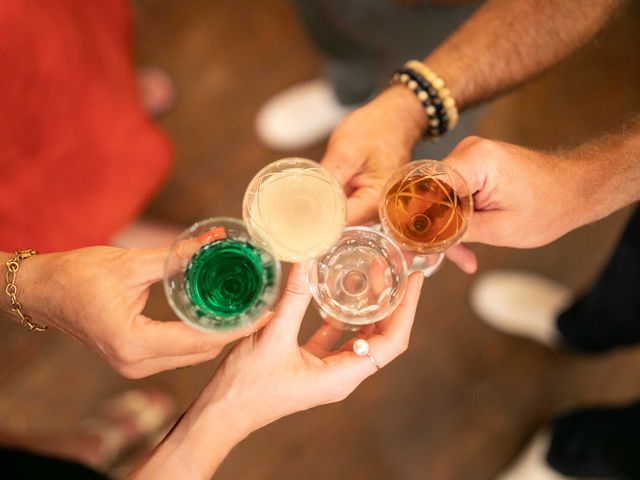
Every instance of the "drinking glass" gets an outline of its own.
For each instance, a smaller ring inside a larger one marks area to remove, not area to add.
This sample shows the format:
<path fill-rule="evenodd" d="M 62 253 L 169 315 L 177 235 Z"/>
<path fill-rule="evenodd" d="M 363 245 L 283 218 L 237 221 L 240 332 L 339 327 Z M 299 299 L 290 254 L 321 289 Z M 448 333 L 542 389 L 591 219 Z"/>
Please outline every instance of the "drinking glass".
<path fill-rule="evenodd" d="M 384 187 L 379 212 L 383 230 L 402 248 L 413 255 L 410 271 L 422 271 L 425 276 L 430 276 L 439 268 L 444 258 L 444 251 L 460 241 L 467 228 L 473 209 L 472 195 L 466 183 L 457 171 L 439 161 L 429 160 L 412 162 L 396 171 L 389 179 Z"/>
<path fill-rule="evenodd" d="M 325 318 L 342 322 L 338 326 L 347 329 L 356 329 L 360 326 L 376 322 L 389 315 L 399 304 L 405 293 L 407 281 L 407 266 L 402 252 L 398 246 L 383 233 L 367 227 L 347 227 L 336 244 L 321 256 L 309 260 L 306 265 L 308 272 L 311 292 Z"/>
<path fill-rule="evenodd" d="M 235 218 L 219 217 L 197 222 L 182 233 L 173 244 L 166 259 L 164 275 L 164 289 L 170 305 L 178 317 L 196 329 L 208 331 L 225 331 L 242 328 L 253 323 L 274 304 L 279 288 L 281 269 L 279 261 L 267 250 L 255 245 L 244 224 Z"/>
<path fill-rule="evenodd" d="M 295 262 L 303 262 L 324 253 L 338 240 L 346 223 L 346 201 L 344 193 L 336 178 L 317 162 L 300 158 L 286 158 L 271 163 L 258 172 L 251 181 L 246 191 L 243 202 L 243 218 L 252 237 L 260 246 L 271 251 L 280 261 Z"/>

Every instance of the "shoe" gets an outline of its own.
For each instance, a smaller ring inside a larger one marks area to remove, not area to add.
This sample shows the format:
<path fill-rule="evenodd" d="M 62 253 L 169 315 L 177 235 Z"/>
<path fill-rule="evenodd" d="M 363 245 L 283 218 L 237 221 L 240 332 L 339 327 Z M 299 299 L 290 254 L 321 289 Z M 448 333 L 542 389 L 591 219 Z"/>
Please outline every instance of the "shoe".
<path fill-rule="evenodd" d="M 556 327 L 557 316 L 573 301 L 570 289 L 543 277 L 530 273 L 515 271 L 495 271 L 483 275 L 473 284 L 470 295 L 471 308 L 477 316 L 496 329 L 510 334 L 531 339 L 550 347 L 556 347 L 560 342 L 560 334 Z"/>
<path fill-rule="evenodd" d="M 148 66 L 137 68 L 137 74 L 138 90 L 143 109 L 152 118 L 158 118 L 170 112 L 175 107 L 177 94 L 175 81 L 167 72 L 157 67 Z"/>
<path fill-rule="evenodd" d="M 551 468 L 546 461 L 546 455 L 548 451 L 550 443 L 550 436 L 549 432 L 545 430 L 537 434 L 516 460 L 503 472 L 496 477 L 495 480 L 578 480 L 573 477 L 567 477 L 556 471 Z"/>
<path fill-rule="evenodd" d="M 76 434 L 88 439 L 97 440 L 96 448 L 85 453 L 84 463 L 102 472 L 108 471 L 119 459 L 136 448 L 144 448 L 148 452 L 159 443 L 158 433 L 166 433 L 166 427 L 177 417 L 177 406 L 172 396 L 158 390 L 148 388 L 144 389 L 140 388 L 125 391 L 105 401 L 94 416 L 81 420 L 76 427 Z"/>
<path fill-rule="evenodd" d="M 277 94 L 266 102 L 260 109 L 256 117 L 255 127 L 257 135 L 262 142 L 269 147 L 276 150 L 294 150 L 311 146 L 327 138 L 335 127 L 355 106 L 347 106 L 340 104 L 336 97 L 331 85 L 326 79 L 314 79 L 291 87 Z"/>

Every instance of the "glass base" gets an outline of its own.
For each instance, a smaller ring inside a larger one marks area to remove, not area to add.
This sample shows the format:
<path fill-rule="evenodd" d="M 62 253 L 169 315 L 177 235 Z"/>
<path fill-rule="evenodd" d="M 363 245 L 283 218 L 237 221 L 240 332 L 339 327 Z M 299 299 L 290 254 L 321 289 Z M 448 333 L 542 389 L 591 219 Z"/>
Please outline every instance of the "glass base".
<path fill-rule="evenodd" d="M 439 270 L 446 255 L 442 252 L 437 254 L 415 255 L 412 260 L 409 269 L 410 272 L 414 272 L 419 271 L 423 273 L 424 277 L 429 277 Z"/>
<path fill-rule="evenodd" d="M 325 312 L 316 301 L 314 305 L 320 316 L 324 322 L 339 330 L 347 332 L 355 332 L 359 331 L 362 325 L 351 324 L 340 321 L 332 317 Z"/>

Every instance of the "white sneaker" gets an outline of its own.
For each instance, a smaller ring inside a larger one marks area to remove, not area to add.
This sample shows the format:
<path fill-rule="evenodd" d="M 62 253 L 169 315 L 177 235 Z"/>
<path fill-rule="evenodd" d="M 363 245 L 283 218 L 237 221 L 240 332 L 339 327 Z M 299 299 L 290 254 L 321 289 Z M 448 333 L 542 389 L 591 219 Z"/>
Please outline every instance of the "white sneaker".
<path fill-rule="evenodd" d="M 266 102 L 258 112 L 255 125 L 257 134 L 261 141 L 271 148 L 279 150 L 293 150 L 310 146 L 328 137 L 335 127 L 355 106 L 346 106 L 339 103 L 329 82 L 324 79 L 314 79 L 291 87 L 277 94 Z"/>
<path fill-rule="evenodd" d="M 514 335 L 529 338 L 551 347 L 556 346 L 560 339 L 556 324 L 557 315 L 572 302 L 572 294 L 568 288 L 543 277 L 530 273 L 515 271 L 495 271 L 483 275 L 473 284 L 470 295 L 470 303 L 475 314 L 488 324 L 501 331 Z"/>
<path fill-rule="evenodd" d="M 550 435 L 548 431 L 543 431 L 537 434 L 517 459 L 503 472 L 497 476 L 495 480 L 575 480 L 574 477 L 567 477 L 553 470 L 546 462 L 546 456 L 550 443 Z"/>

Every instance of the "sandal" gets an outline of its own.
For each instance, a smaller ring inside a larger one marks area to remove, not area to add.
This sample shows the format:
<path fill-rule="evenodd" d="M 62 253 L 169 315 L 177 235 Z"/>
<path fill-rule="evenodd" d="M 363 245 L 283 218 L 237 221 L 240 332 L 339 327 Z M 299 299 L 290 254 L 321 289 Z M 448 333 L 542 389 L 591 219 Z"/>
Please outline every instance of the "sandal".
<path fill-rule="evenodd" d="M 98 451 L 95 456 L 95 461 L 91 462 L 93 467 L 103 472 L 108 470 L 121 458 L 139 447 L 148 446 L 153 441 L 158 440 L 158 434 L 176 417 L 177 407 L 175 402 L 168 394 L 152 389 L 134 389 L 123 392 L 104 402 L 100 407 L 97 414 L 78 423 L 78 431 L 88 436 L 98 437 Z"/>

